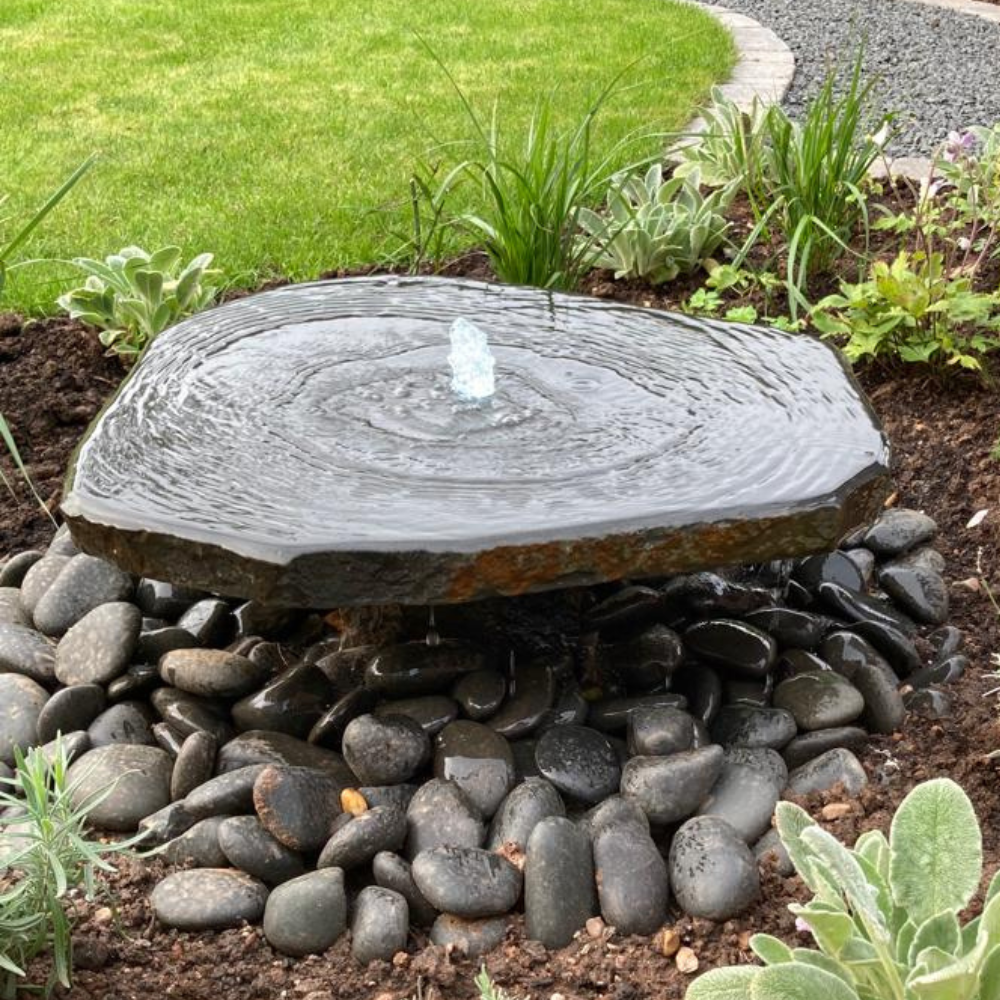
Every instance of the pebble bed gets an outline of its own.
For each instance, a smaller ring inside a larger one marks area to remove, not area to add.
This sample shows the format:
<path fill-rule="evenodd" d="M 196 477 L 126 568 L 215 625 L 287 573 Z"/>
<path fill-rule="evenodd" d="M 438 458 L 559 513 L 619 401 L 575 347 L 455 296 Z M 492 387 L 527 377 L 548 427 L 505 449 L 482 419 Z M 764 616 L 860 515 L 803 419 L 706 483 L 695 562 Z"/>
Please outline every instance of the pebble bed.
<path fill-rule="evenodd" d="M 876 103 L 884 111 L 897 113 L 904 130 L 888 150 L 894 155 L 931 156 L 950 130 L 1000 122 L 1000 88 L 997 84 L 997 60 L 1000 55 L 1000 25 L 973 15 L 901 0 L 727 0 L 724 7 L 754 18 L 777 33 L 795 54 L 796 72 L 784 102 L 791 112 L 799 115 L 831 66 L 850 67 L 862 42 L 865 46 L 865 69 L 870 78 L 877 78 Z"/>
<path fill-rule="evenodd" d="M 966 668 L 961 632 L 947 624 L 948 598 L 933 520 L 916 511 L 890 511 L 834 553 L 749 568 L 572 592 L 573 625 L 556 615 L 549 624 L 563 640 L 536 656 L 516 658 L 499 642 L 437 635 L 380 645 L 347 643 L 319 613 L 275 611 L 130 577 L 103 560 L 79 553 L 62 530 L 46 552 L 21 552 L 0 567 L 0 772 L 8 774 L 15 747 L 53 746 L 58 733 L 73 759 L 69 777 L 77 803 L 109 788 L 90 814 L 94 826 L 113 833 L 144 830 L 175 869 L 153 889 L 151 906 L 163 925 L 196 932 L 258 921 L 273 947 L 291 956 L 322 952 L 347 930 L 358 961 L 387 960 L 406 949 L 411 926 L 430 927 L 431 940 L 477 956 L 500 943 L 512 913 L 523 909 L 528 935 L 551 948 L 562 947 L 596 913 L 622 934 L 651 934 L 666 923 L 672 906 L 696 917 L 723 921 L 752 905 L 760 893 L 759 863 L 789 866 L 770 824 L 778 799 L 832 789 L 856 796 L 869 780 L 855 753 L 872 733 L 896 732 L 908 710 L 932 719 L 951 711 L 946 685 Z"/>

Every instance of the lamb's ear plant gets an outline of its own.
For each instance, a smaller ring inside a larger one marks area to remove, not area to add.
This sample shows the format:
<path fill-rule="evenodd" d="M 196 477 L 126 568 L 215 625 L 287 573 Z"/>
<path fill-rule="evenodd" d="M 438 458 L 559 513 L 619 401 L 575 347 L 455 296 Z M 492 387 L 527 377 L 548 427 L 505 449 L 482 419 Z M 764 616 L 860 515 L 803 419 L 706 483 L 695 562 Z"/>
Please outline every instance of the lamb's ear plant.
<path fill-rule="evenodd" d="M 0 997 L 10 1000 L 29 987 L 24 981 L 32 960 L 44 953 L 51 954 L 51 970 L 47 983 L 30 989 L 50 994 L 56 985 L 70 989 L 72 969 L 72 916 L 65 903 L 69 890 L 82 887 L 89 899 L 95 895 L 97 871 L 114 871 L 105 856 L 127 851 L 138 839 L 102 845 L 87 834 L 86 814 L 111 791 L 111 786 L 80 803 L 67 777 L 69 758 L 60 738 L 51 749 L 35 748 L 26 755 L 16 748 L 14 777 L 0 780 L 0 868 L 8 872 L 0 880 Z"/>
<path fill-rule="evenodd" d="M 817 944 L 817 949 L 791 946 L 770 935 L 756 935 L 749 943 L 765 966 L 743 966 L 713 970 L 691 983 L 686 1000 L 947 1000 L 998 1000 L 1000 996 L 1000 877 L 995 877 L 987 890 L 981 915 L 962 925 L 958 916 L 974 897 L 982 878 L 982 840 L 973 806 L 961 788 L 949 779 L 936 779 L 917 786 L 898 807 L 888 839 L 879 831 L 864 833 L 850 851 L 793 803 L 780 803 L 776 812 L 776 828 L 798 873 L 814 895 L 810 903 L 789 907 Z"/>
<path fill-rule="evenodd" d="M 88 258 L 75 258 L 72 262 L 87 275 L 85 283 L 59 297 L 56 303 L 71 316 L 98 328 L 101 342 L 109 349 L 109 353 L 134 358 L 161 332 L 181 319 L 206 308 L 214 299 L 219 289 L 213 282 L 220 272 L 211 268 L 213 254 L 202 253 L 185 264 L 179 247 L 167 246 L 152 253 L 131 245 L 101 261 Z"/>

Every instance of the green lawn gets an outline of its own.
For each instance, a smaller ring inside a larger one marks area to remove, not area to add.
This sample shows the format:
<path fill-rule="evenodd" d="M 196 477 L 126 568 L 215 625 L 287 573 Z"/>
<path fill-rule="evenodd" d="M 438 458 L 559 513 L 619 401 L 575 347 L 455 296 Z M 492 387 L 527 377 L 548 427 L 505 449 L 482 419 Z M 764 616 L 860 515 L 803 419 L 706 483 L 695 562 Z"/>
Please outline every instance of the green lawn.
<path fill-rule="evenodd" d="M 388 234 L 407 219 L 404 203 L 413 162 L 437 142 L 467 137 L 470 130 L 456 95 L 417 37 L 424 37 L 484 114 L 498 98 L 507 135 L 527 119 L 538 96 L 552 95 L 561 121 L 573 123 L 615 74 L 639 59 L 626 78 L 630 85 L 600 116 L 597 139 L 603 149 L 639 127 L 678 128 L 713 82 L 726 75 L 734 59 L 729 36 L 711 18 L 687 4 L 658 0 L 0 0 L 0 190 L 10 195 L 6 213 L 26 212 L 93 150 L 101 162 L 48 221 L 27 252 L 43 257 L 100 256 L 133 242 L 149 248 L 176 242 L 189 254 L 209 250 L 236 284 L 250 285 L 275 272 L 303 280 L 328 269 L 376 260 L 386 250 Z M 4 307 L 47 311 L 73 271 L 50 264 L 12 274 Z"/>

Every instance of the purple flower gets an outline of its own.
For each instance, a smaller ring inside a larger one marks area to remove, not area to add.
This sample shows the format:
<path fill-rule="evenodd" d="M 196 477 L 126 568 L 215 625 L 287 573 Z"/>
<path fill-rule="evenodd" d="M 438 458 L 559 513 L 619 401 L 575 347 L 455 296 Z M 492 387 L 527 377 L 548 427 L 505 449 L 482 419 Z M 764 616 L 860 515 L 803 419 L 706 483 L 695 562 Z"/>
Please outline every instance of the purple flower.
<path fill-rule="evenodd" d="M 962 132 L 950 131 L 944 145 L 943 156 L 946 161 L 953 163 L 972 153 L 976 146 L 977 142 L 975 135 L 970 129 Z"/>

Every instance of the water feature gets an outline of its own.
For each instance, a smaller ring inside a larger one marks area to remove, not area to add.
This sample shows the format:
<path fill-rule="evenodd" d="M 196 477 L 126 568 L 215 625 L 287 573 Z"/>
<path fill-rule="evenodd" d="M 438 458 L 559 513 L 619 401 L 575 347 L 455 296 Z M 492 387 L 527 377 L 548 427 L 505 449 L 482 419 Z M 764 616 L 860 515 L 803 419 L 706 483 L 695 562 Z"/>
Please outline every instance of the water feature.
<path fill-rule="evenodd" d="M 806 553 L 831 548 L 850 527 L 872 517 L 886 488 L 888 448 L 863 395 L 833 349 L 811 338 L 663 313 L 584 297 L 468 281 L 382 277 L 292 286 L 230 303 L 180 324 L 160 336 L 81 446 L 63 508 L 80 546 L 141 574 L 283 605 L 332 606 L 372 603 L 445 603 Z"/>

